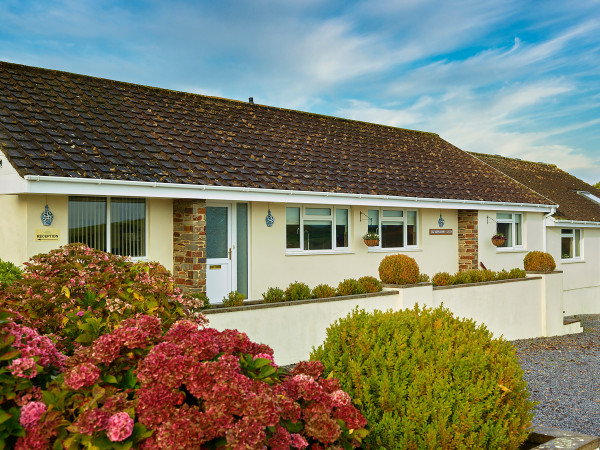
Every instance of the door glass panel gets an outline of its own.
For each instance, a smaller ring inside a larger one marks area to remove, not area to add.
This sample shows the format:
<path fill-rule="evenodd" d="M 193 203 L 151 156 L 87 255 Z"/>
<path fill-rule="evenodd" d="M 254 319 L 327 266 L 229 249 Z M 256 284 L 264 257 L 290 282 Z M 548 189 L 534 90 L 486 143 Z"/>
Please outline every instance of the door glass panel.
<path fill-rule="evenodd" d="M 236 251 L 237 261 L 237 291 L 243 294 L 248 299 L 248 215 L 248 205 L 244 203 L 237 204 L 237 247 Z"/>
<path fill-rule="evenodd" d="M 229 247 L 228 236 L 228 231 L 227 227 L 228 223 L 228 211 L 227 207 L 206 207 L 206 242 L 207 258 L 228 258 L 228 251 Z"/>

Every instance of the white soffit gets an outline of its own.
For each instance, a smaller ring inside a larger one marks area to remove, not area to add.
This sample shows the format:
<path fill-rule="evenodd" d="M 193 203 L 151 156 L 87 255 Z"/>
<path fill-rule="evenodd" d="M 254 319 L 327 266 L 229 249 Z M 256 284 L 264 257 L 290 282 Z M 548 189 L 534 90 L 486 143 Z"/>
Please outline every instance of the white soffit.
<path fill-rule="evenodd" d="M 464 200 L 399 197 L 395 196 L 336 193 L 233 187 L 194 185 L 148 182 L 41 176 L 27 175 L 25 179 L 26 189 L 19 192 L 15 188 L 12 193 L 49 194 L 102 196 L 124 196 L 154 198 L 181 198 L 229 201 L 264 202 L 311 204 L 319 204 L 402 207 L 448 209 L 459 209 L 538 212 L 553 212 L 557 205 L 526 204 Z M 4 188 L 0 184 L 0 193 L 9 193 Z"/>
<path fill-rule="evenodd" d="M 564 228 L 600 228 L 600 222 L 584 221 L 567 220 L 563 220 L 555 219 L 554 217 L 550 217 L 547 226 L 551 227 Z"/>

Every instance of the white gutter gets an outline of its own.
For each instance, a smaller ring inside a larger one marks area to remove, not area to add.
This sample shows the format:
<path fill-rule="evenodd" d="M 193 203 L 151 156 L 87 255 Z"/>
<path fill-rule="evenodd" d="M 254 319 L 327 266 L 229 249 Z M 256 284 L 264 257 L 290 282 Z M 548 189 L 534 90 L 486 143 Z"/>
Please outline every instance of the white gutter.
<path fill-rule="evenodd" d="M 567 227 L 571 226 L 582 227 L 600 227 L 600 222 L 588 221 L 565 220 L 557 219 L 554 217 L 550 217 L 552 223 L 548 226 L 557 227 Z"/>
<path fill-rule="evenodd" d="M 82 195 L 125 196 L 155 198 L 192 198 L 211 200 L 277 202 L 288 203 L 381 206 L 418 207 L 444 209 L 469 209 L 473 210 L 486 209 L 500 211 L 504 210 L 540 212 L 553 212 L 557 205 L 445 199 L 342 193 L 253 188 L 149 182 L 47 176 L 25 175 L 27 184 L 25 192 L 3 192 L 11 193 Z"/>

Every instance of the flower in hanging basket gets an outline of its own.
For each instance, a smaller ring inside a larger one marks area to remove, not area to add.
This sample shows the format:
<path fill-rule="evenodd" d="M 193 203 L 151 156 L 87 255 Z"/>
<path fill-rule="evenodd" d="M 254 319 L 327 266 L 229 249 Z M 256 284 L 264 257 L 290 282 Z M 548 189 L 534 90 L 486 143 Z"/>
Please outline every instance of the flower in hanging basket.
<path fill-rule="evenodd" d="M 507 239 L 503 234 L 499 233 L 496 233 L 491 239 L 494 246 L 499 247 L 503 246 Z"/>
<path fill-rule="evenodd" d="M 374 232 L 369 232 L 363 236 L 363 239 L 366 245 L 370 247 L 376 246 L 380 245 L 379 244 L 380 239 L 378 234 Z"/>

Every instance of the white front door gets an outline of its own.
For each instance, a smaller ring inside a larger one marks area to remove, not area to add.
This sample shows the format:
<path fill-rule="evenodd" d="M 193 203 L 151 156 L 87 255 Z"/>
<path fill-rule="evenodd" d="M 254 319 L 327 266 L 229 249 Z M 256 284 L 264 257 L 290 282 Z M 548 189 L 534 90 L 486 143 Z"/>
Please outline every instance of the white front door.
<path fill-rule="evenodd" d="M 232 210 L 231 205 L 206 206 L 206 263 L 207 267 L 206 272 L 206 293 L 211 303 L 220 303 L 231 291 L 235 290 L 235 279 L 233 275 L 232 249 L 233 245 L 232 238 Z"/>

